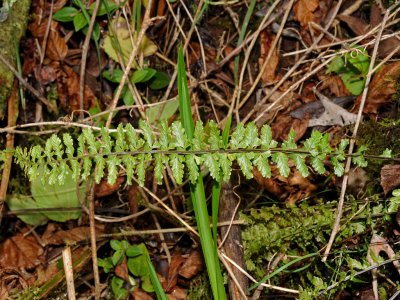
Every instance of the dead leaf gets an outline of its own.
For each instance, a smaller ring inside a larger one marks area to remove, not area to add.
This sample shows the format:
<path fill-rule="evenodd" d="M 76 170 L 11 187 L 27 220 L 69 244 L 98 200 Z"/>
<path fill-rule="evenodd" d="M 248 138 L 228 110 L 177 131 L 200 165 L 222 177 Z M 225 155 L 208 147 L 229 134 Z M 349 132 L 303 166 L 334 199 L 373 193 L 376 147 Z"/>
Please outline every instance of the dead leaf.
<path fill-rule="evenodd" d="M 133 300 L 153 300 L 153 297 L 152 297 L 148 294 L 139 288 L 135 288 L 133 292 L 131 292 L 131 296 L 135 299 Z"/>
<path fill-rule="evenodd" d="M 352 124 L 356 122 L 357 115 L 349 112 L 347 110 L 332 102 L 329 98 L 315 90 L 316 95 L 317 94 L 325 109 L 322 115 L 317 118 L 310 119 L 308 126 L 310 127 L 317 126 L 325 126 L 338 125 L 343 126 Z"/>
<path fill-rule="evenodd" d="M 73 244 L 84 241 L 89 241 L 90 237 L 90 227 L 76 227 L 69 230 L 59 230 L 56 232 L 53 231 L 57 230 L 49 224 L 49 225 L 42 237 L 42 240 L 45 245 L 54 245 L 69 244 Z M 96 234 L 101 234 L 105 231 L 103 226 L 96 226 Z"/>
<path fill-rule="evenodd" d="M 171 291 L 171 292 L 167 294 L 168 299 L 171 300 L 185 300 L 187 295 L 186 290 L 181 288 L 177 286 Z"/>
<path fill-rule="evenodd" d="M 65 41 L 58 32 L 54 30 L 50 30 L 50 32 L 46 49 L 46 53 L 47 57 L 55 61 L 63 61 L 66 56 L 68 52 L 68 47 Z"/>
<path fill-rule="evenodd" d="M 344 84 L 343 80 L 338 76 L 332 75 L 321 75 L 323 76 L 319 76 L 319 78 L 322 82 L 319 88 L 322 91 L 326 89 L 328 89 L 330 93 L 331 93 L 337 97 L 349 96 L 351 95 L 350 93 Z"/>
<path fill-rule="evenodd" d="M 370 114 L 376 114 L 381 107 L 391 101 L 392 97 L 397 91 L 396 87 L 398 79 L 400 75 L 400 60 L 386 65 L 375 74 L 369 86 L 369 90 L 363 111 L 363 113 Z M 354 112 L 358 111 L 361 101 L 362 94 L 357 99 L 353 110 Z"/>
<path fill-rule="evenodd" d="M 273 84 L 276 80 L 276 73 L 279 62 L 279 58 L 276 46 L 269 60 L 268 64 L 263 73 L 261 78 L 264 85 L 269 85 Z M 266 59 L 273 43 L 274 43 L 275 37 L 270 34 L 267 30 L 263 30 L 260 35 L 260 57 L 258 61 L 259 63 L 259 67 L 263 66 Z"/>
<path fill-rule="evenodd" d="M 95 185 L 94 192 L 96 197 L 103 197 L 108 196 L 112 194 L 118 190 L 123 182 L 125 181 L 125 177 L 121 176 L 120 177 L 119 176 L 114 184 L 110 184 L 106 181 L 108 180 L 101 180 L 100 183 Z"/>
<path fill-rule="evenodd" d="M 202 255 L 200 251 L 196 250 L 194 250 L 189 256 L 188 258 L 181 267 L 179 271 L 179 275 L 187 279 L 191 279 L 192 278 L 201 272 L 204 268 L 203 256 Z"/>
<path fill-rule="evenodd" d="M 17 235 L 5 240 L 0 246 L 0 267 L 5 268 L 13 267 L 15 268 L 32 269 L 41 263 L 39 258 L 43 253 L 43 249 L 37 242 L 35 238 L 31 236 L 24 237 L 23 235 Z"/>
<path fill-rule="evenodd" d="M 380 175 L 381 175 L 381 178 L 380 182 L 386 196 L 387 193 L 400 186 L 400 175 L 399 177 L 400 171 L 400 164 L 396 164 L 394 165 L 386 165 L 382 167 Z"/>
<path fill-rule="evenodd" d="M 337 18 L 342 21 L 346 23 L 353 32 L 358 35 L 364 35 L 369 29 L 369 27 L 370 25 L 366 23 L 360 18 L 352 16 L 346 15 L 338 15 Z"/>
<path fill-rule="evenodd" d="M 9 292 L 17 290 L 23 290 L 27 288 L 28 288 L 29 284 L 26 280 L 25 276 L 29 276 L 27 272 L 22 273 L 18 269 L 14 268 L 4 268 L 0 270 L 0 299 L 12 299 L 10 298 L 9 297 Z"/>
<path fill-rule="evenodd" d="M 47 85 L 53 82 L 57 79 L 57 72 L 59 68 L 59 63 L 57 62 L 53 62 L 47 65 L 36 65 L 34 71 L 35 77 L 38 82 L 43 85 Z"/>
<path fill-rule="evenodd" d="M 127 262 L 126 256 L 123 256 L 123 258 L 122 262 L 118 265 L 116 266 L 114 271 L 116 276 L 117 276 L 123 279 L 127 282 L 129 282 L 129 276 Z"/>
<path fill-rule="evenodd" d="M 185 260 L 184 256 L 183 258 L 180 252 L 176 252 L 172 257 L 169 267 L 168 273 L 167 284 L 165 289 L 167 293 L 168 292 L 169 292 L 176 286 L 178 278 L 180 268 L 185 261 Z"/>
<path fill-rule="evenodd" d="M 294 6 L 293 10 L 294 12 L 294 19 L 298 21 L 303 27 L 307 27 L 310 22 L 314 22 L 315 20 L 314 12 L 316 11 L 319 6 L 319 0 L 299 0 Z"/>
<path fill-rule="evenodd" d="M 373 234 L 368 250 L 367 257 L 367 261 L 373 266 L 378 265 L 374 258 L 379 256 L 380 252 L 384 252 L 390 260 L 396 257 L 395 253 L 388 243 L 386 239 L 376 234 Z M 378 288 L 377 275 L 378 271 L 375 267 L 372 271 L 373 285 L 374 296 L 376 300 L 379 300 L 378 292 Z M 393 264 L 400 275 L 400 262 L 394 259 Z"/>

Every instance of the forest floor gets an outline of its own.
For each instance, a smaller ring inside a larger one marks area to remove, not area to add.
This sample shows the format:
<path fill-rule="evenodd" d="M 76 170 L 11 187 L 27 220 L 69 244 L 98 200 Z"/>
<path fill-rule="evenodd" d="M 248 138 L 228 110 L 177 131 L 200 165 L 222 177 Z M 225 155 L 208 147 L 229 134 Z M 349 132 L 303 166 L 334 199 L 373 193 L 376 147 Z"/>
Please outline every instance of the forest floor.
<path fill-rule="evenodd" d="M 100 152 L 108 147 L 104 132 L 115 132 L 119 125 L 133 125 L 143 137 L 154 136 L 161 146 L 163 125 L 171 129 L 175 137 L 179 134 L 178 121 L 182 121 L 181 85 L 177 73 L 179 46 L 183 49 L 194 124 L 204 123 L 204 139 L 212 144 L 213 130 L 230 130 L 217 138 L 216 147 L 238 140 L 240 150 L 254 143 L 259 146 L 270 127 L 273 147 L 270 164 L 256 164 L 257 154 L 240 157 L 227 167 L 220 156 L 216 172 L 214 168 L 215 160 L 203 161 L 204 188 L 210 222 L 218 227 L 218 251 L 227 295 L 232 299 L 394 299 L 400 292 L 399 236 L 400 170 L 400 47 L 399 6 L 396 1 L 329 0 L 223 1 L 149 0 L 145 1 L 91 0 L 32 0 L 26 32 L 7 68 L 13 67 L 15 80 L 4 102 L 4 117 L 0 124 L 0 148 L 9 150 L 0 153 L 0 299 L 76 299 L 125 299 L 155 299 L 159 297 L 144 254 L 148 253 L 167 299 L 213 299 L 204 258 L 205 245 L 199 235 L 199 218 L 191 192 L 193 186 L 190 171 L 175 155 L 159 174 L 150 162 L 129 178 L 129 166 L 122 159 L 116 162 L 109 155 L 104 162 L 105 176 L 93 181 L 100 170 L 82 160 L 77 164 L 89 173 L 85 181 L 78 184 L 70 175 L 53 174 L 36 166 L 29 171 L 40 175 L 31 182 L 11 154 L 18 147 L 42 146 L 56 157 L 56 140 L 46 142 L 53 133 L 60 137 L 67 132 L 77 150 L 82 132 L 103 132 L 92 137 Z M 15 1 L 2 1 L 0 29 L 12 15 Z M 221 192 L 216 203 L 214 190 L 219 172 L 228 176 L 220 186 Z M 294 151 L 296 147 L 302 150 L 319 149 L 324 155 Z M 152 133 L 147 133 L 140 120 L 144 120 Z M 89 145 L 80 155 L 92 154 Z M 2 65 L 8 60 L 0 53 Z M 66 160 L 67 152 L 58 158 Z"/>

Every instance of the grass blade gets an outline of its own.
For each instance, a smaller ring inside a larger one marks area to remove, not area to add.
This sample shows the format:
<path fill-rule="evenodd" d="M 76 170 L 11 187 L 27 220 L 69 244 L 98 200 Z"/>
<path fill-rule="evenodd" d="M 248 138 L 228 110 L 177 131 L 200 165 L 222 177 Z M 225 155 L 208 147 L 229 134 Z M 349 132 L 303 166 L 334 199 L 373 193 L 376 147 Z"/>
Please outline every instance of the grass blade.
<path fill-rule="evenodd" d="M 209 216 L 207 210 L 205 193 L 203 179 L 201 175 L 200 175 L 197 180 L 196 184 L 191 184 L 190 186 L 192 202 L 200 237 L 201 244 L 214 299 L 225 300 L 226 296 L 219 262 L 217 254 L 216 245 L 213 240 L 210 228 Z M 182 48 L 180 46 L 178 53 L 178 94 L 180 109 L 180 117 L 189 139 L 192 139 L 194 135 L 194 124 L 191 111 L 190 98 Z"/>

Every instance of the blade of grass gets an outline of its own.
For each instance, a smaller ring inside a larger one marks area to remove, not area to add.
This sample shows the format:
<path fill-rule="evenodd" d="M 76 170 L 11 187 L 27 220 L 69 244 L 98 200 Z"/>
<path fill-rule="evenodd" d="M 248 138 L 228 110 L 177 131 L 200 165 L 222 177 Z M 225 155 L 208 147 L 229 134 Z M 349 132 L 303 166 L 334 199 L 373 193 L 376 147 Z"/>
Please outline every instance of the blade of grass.
<path fill-rule="evenodd" d="M 150 278 L 156 294 L 158 300 L 168 300 L 168 299 L 163 289 L 161 284 L 154 267 L 152 263 L 149 255 L 147 251 L 146 251 L 145 255 L 146 259 L 146 261 L 150 274 Z"/>
<path fill-rule="evenodd" d="M 214 242 L 216 246 L 217 244 L 217 227 L 218 219 L 220 196 L 221 187 L 221 183 L 217 181 L 214 180 L 212 188 L 212 223 Z M 228 142 L 232 119 L 232 116 L 229 116 L 227 120 L 222 134 L 223 144 L 226 149 Z"/>
<path fill-rule="evenodd" d="M 196 184 L 191 184 L 190 186 L 192 202 L 200 237 L 201 244 L 214 299 L 225 300 L 226 296 L 219 262 L 216 249 L 217 245 L 215 244 L 211 234 L 209 217 L 207 209 L 204 185 L 202 176 L 200 175 L 197 180 Z M 178 94 L 180 109 L 180 115 L 182 123 L 186 131 L 188 138 L 192 139 L 194 135 L 194 124 L 191 111 L 190 99 L 187 79 L 183 55 L 182 47 L 180 47 L 178 53 Z"/>
<path fill-rule="evenodd" d="M 256 288 L 261 284 L 264 283 L 271 278 L 296 263 L 305 259 L 310 258 L 321 254 L 318 252 L 314 253 L 311 253 L 301 257 L 299 257 L 293 260 L 277 269 L 273 272 L 267 275 L 258 282 L 252 285 L 248 290 L 249 291 L 250 291 Z"/>

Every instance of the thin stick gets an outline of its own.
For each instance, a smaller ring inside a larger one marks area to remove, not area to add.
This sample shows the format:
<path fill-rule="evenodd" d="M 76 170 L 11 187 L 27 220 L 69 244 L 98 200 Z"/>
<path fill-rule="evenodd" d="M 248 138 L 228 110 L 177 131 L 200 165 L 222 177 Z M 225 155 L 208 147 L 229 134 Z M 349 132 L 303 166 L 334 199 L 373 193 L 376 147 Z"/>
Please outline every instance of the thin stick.
<path fill-rule="evenodd" d="M 361 121 L 363 110 L 368 92 L 369 88 L 369 84 L 372 76 L 372 72 L 377 56 L 380 40 L 388 18 L 390 9 L 388 9 L 385 14 L 384 18 L 381 24 L 381 28 L 377 36 L 375 45 L 373 51 L 370 64 L 368 73 L 366 77 L 366 81 L 364 90 L 362 95 L 361 102 L 357 115 L 357 119 L 349 146 L 348 155 L 351 155 L 353 151 L 358 130 Z M 336 235 L 340 229 L 340 220 L 342 216 L 343 212 L 343 208 L 345 195 L 348 181 L 348 175 L 350 170 L 351 164 L 351 157 L 347 157 L 345 169 L 345 174 L 343 178 L 343 181 L 334 224 L 330 238 L 328 243 L 326 246 L 322 260 L 324 262 L 326 261 L 336 236 Z"/>
<path fill-rule="evenodd" d="M 63 249 L 62 253 L 63 263 L 66 281 L 67 286 L 67 290 L 68 300 L 75 300 L 76 298 L 75 293 L 74 278 L 73 271 L 73 267 L 71 253 L 71 249 L 68 245 L 67 247 Z"/>
<path fill-rule="evenodd" d="M 79 102 L 80 100 L 80 112 L 81 118 L 83 118 L 83 114 L 84 106 L 83 108 L 84 98 L 85 79 L 86 71 L 86 64 L 90 41 L 94 26 L 96 17 L 97 17 L 97 13 L 100 6 L 100 0 L 96 0 L 95 6 L 93 11 L 86 36 L 82 48 L 82 56 L 81 60 L 80 77 Z"/>
<path fill-rule="evenodd" d="M 10 62 L 9 63 L 5 57 L 4 59 L 4 56 L 0 54 L 0 60 L 3 64 L 7 66 L 13 74 L 21 83 L 24 87 L 28 90 L 39 100 L 48 107 L 48 108 L 51 112 L 55 112 L 57 108 L 44 97 L 34 88 L 25 80 L 13 66 Z"/>
<path fill-rule="evenodd" d="M 141 29 L 138 35 L 136 42 L 133 47 L 131 54 L 123 74 L 122 78 L 118 86 L 117 90 L 110 106 L 110 110 L 114 110 L 116 107 L 123 88 L 128 77 L 133 63 L 139 50 L 142 40 L 147 30 L 151 23 L 150 14 L 151 9 L 153 0 L 149 0 L 146 9 Z M 113 114 L 110 114 L 108 117 L 105 128 L 109 128 L 112 122 Z"/>

